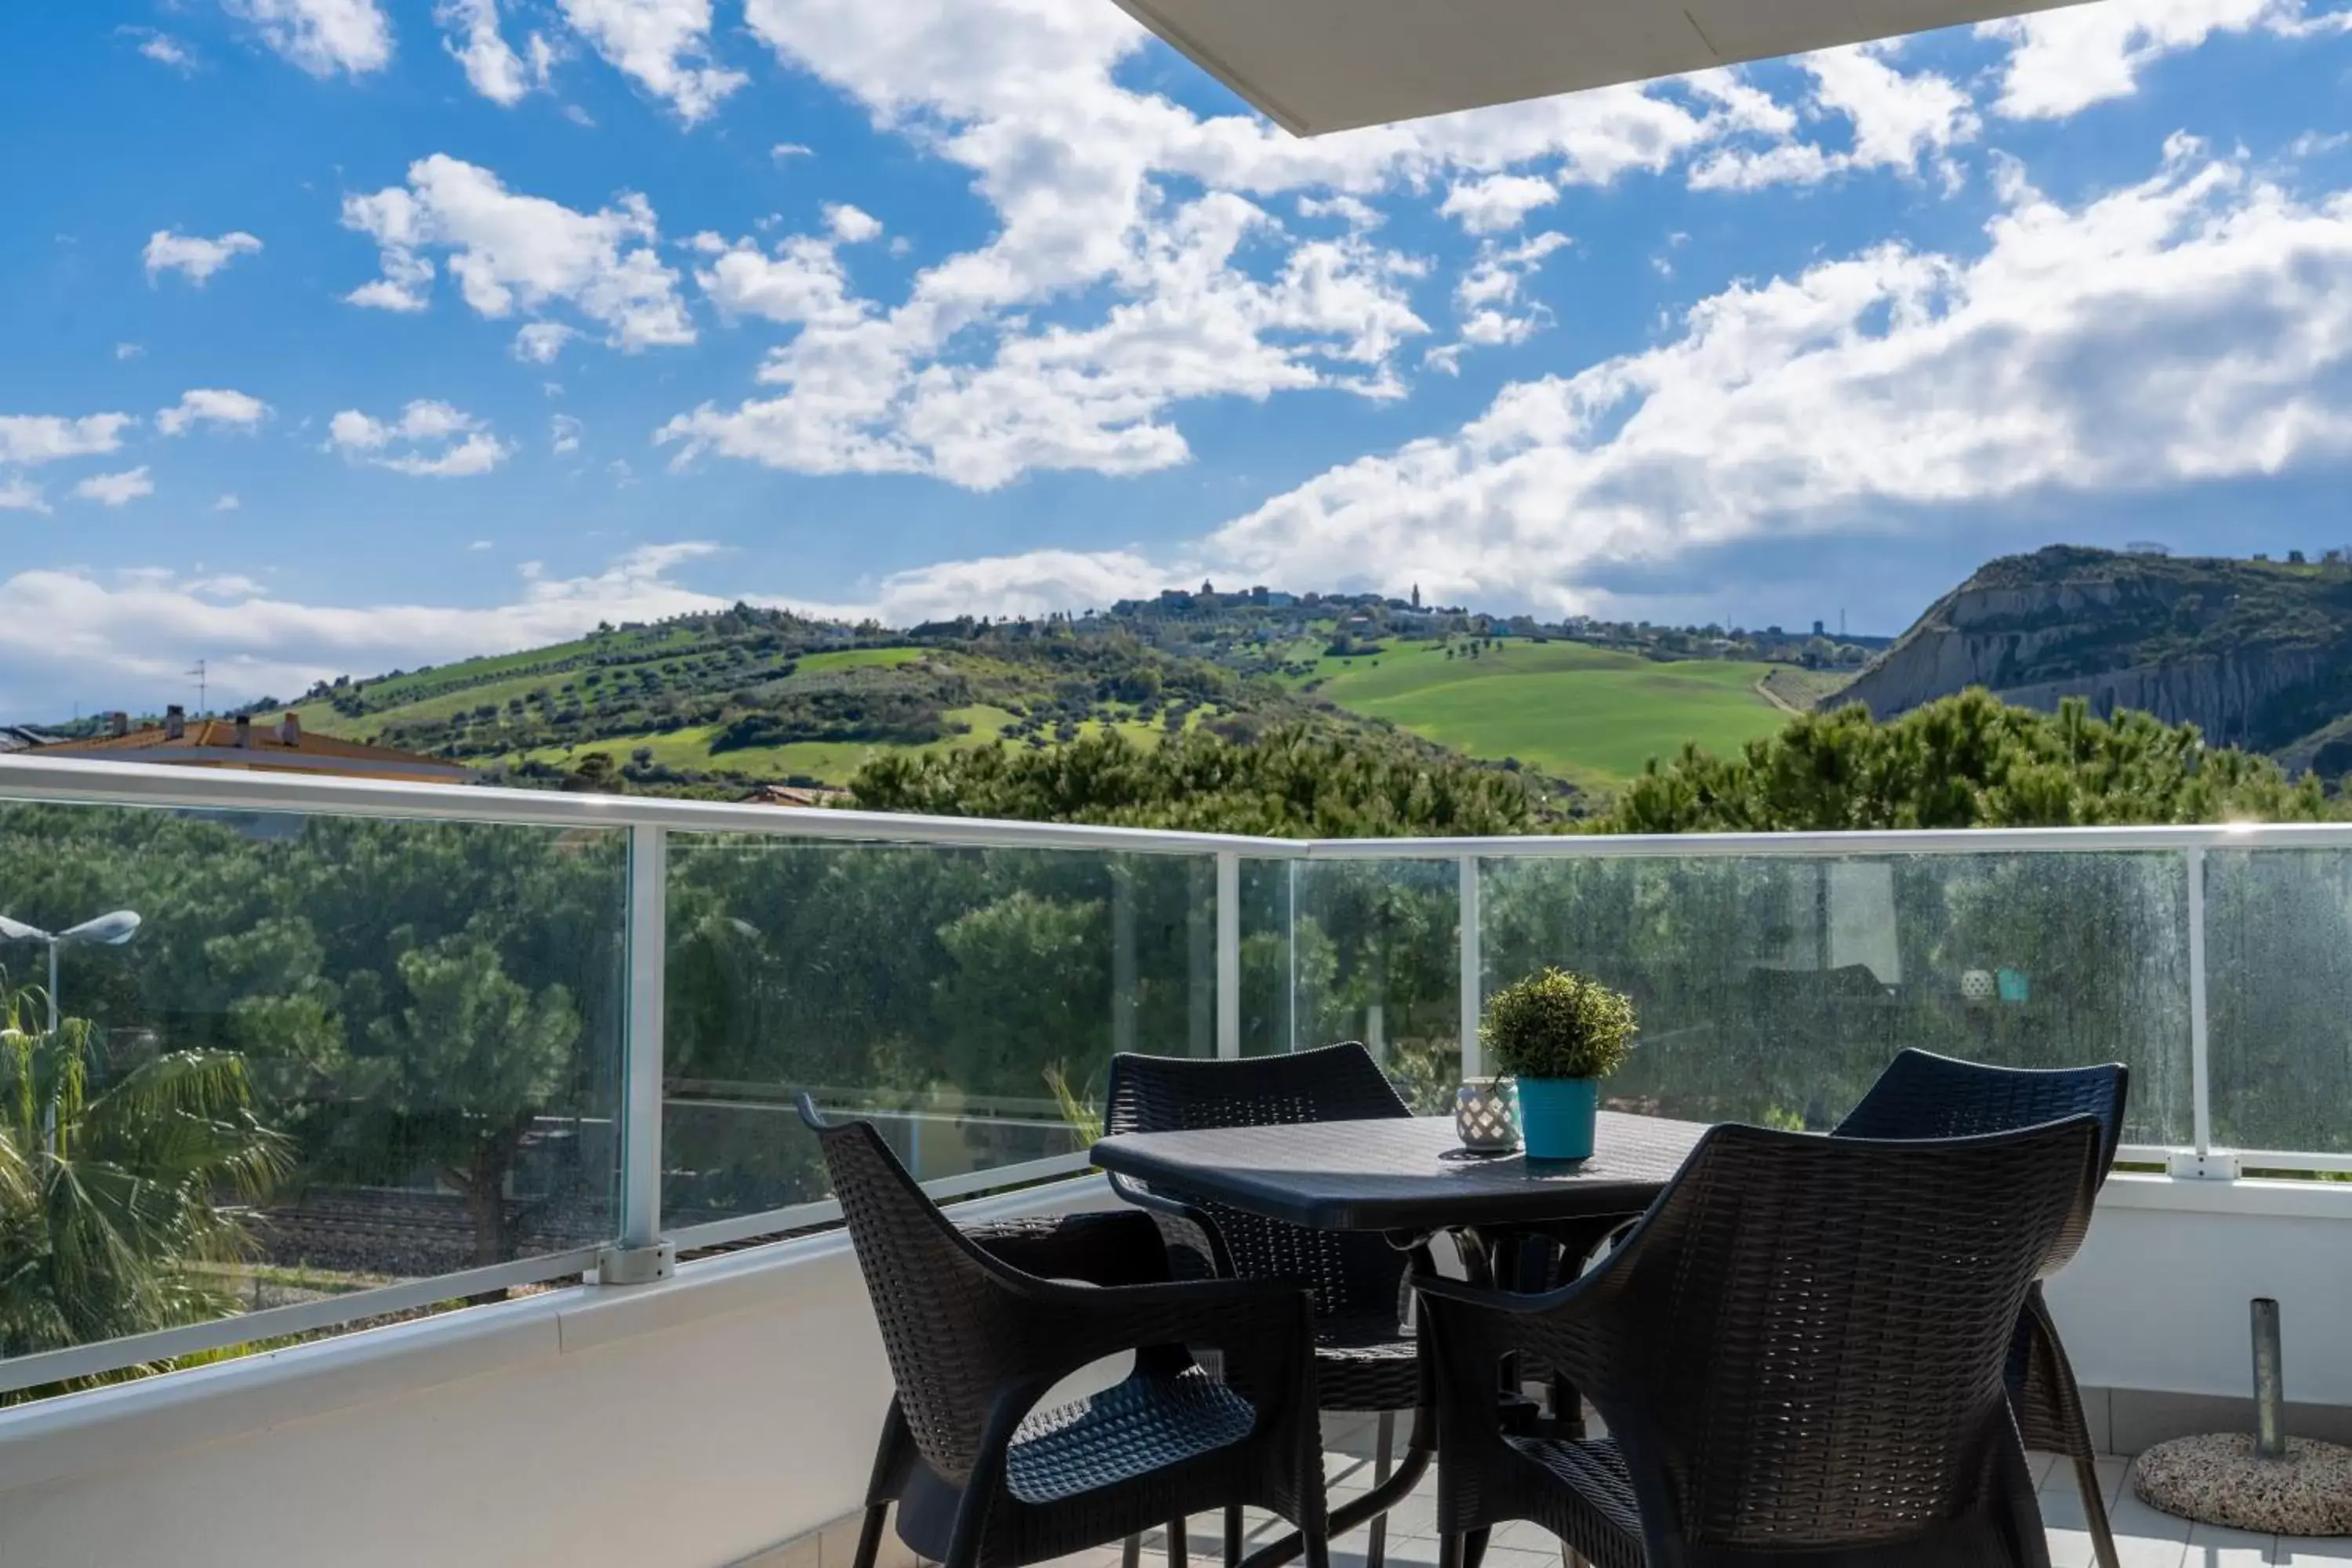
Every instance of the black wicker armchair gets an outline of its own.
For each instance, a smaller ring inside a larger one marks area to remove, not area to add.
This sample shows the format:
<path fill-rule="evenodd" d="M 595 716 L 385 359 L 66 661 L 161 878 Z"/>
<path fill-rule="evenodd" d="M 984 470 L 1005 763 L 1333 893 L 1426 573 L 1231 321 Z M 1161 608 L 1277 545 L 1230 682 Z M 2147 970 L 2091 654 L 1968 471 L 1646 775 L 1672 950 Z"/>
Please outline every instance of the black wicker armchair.
<path fill-rule="evenodd" d="M 1303 1533 L 1309 1568 L 1328 1568 L 1320 1447 L 1314 1394 L 1310 1300 L 1296 1284 L 1236 1280 L 1171 1281 L 1158 1229 L 1145 1215 L 1125 1211 L 963 1234 L 940 1212 L 867 1123 L 826 1124 L 804 1096 L 800 1114 L 818 1134 L 897 1383 L 868 1492 L 856 1568 L 872 1568 L 893 1502 L 899 1537 L 920 1556 L 950 1568 L 1016 1568 L 1170 1526 L 1171 1568 L 1184 1568 L 1181 1520 L 1193 1512 L 1252 1505 L 1291 1520 Z M 1131 1350 L 1133 1372 L 1110 1389 L 1049 1410 L 1035 1406 L 1058 1382 L 1092 1363 Z M 1222 1376 L 1209 1376 L 1186 1347 L 1213 1347 L 1222 1355 Z"/>
<path fill-rule="evenodd" d="M 1503 1295 L 1445 1280 L 1423 1284 L 1423 1305 L 1437 1363 L 1441 1531 L 1450 1568 L 1497 1522 L 1528 1518 L 1559 1533 L 1568 1550 L 1608 1568 L 2048 1568 L 2047 1542 L 2002 1379 L 2011 1332 L 2032 1283 L 2077 1237 L 2100 1142 L 2097 1122 L 2087 1117 L 1997 1137 L 1930 1142 L 1841 1141 L 1738 1126 L 1715 1128 L 1625 1242 L 1582 1279 L 1546 1296 Z M 1609 1425 L 1606 1439 L 1562 1439 L 1508 1431 L 1494 1394 L 1501 1359 L 1531 1350 L 1558 1363 L 1582 1387 Z"/>
<path fill-rule="evenodd" d="M 2065 1069 L 2017 1069 L 1970 1063 L 1908 1048 L 1898 1055 L 1833 1134 L 1843 1137 L 1880 1139 L 1949 1138 L 1998 1132 L 2087 1113 L 2099 1119 L 2103 1130 L 2098 1179 L 2104 1183 L 2120 1141 L 2128 1090 L 2128 1068 L 2120 1062 Z M 2121 1568 L 2096 1468 L 2096 1451 L 2074 1373 L 2038 1280 L 2030 1292 L 2011 1346 L 2007 1382 L 2026 1447 L 2065 1455 L 2073 1463 L 2099 1568 Z"/>
<path fill-rule="evenodd" d="M 1395 1413 L 1423 1404 L 1423 1380 L 1416 1342 L 1402 1328 L 1409 1256 L 1378 1235 L 1310 1230 L 1151 1191 L 1139 1183 L 1113 1174 L 1114 1190 L 1158 1219 L 1179 1269 L 1225 1278 L 1304 1280 L 1314 1293 L 1318 1396 L 1325 1410 L 1379 1413 L 1374 1483 L 1387 1481 L 1395 1453 Z M 1108 1077 L 1104 1131 L 1108 1134 L 1410 1117 L 1412 1113 L 1362 1044 L 1349 1042 L 1283 1056 L 1240 1059 L 1173 1058 L 1125 1054 L 1114 1058 Z M 1366 1568 L 1382 1568 L 1385 1521 L 1377 1517 L 1370 1525 Z M 1230 1513 L 1226 1522 L 1228 1564 L 1237 1560 L 1241 1521 Z"/>

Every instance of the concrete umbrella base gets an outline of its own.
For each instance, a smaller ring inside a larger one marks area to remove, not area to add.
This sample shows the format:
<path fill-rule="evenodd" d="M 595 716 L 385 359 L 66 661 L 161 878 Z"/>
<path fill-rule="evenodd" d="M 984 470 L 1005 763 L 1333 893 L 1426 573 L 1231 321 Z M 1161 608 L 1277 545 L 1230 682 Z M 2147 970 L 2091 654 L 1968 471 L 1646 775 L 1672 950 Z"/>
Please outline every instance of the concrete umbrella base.
<path fill-rule="evenodd" d="M 2135 1475 L 2136 1495 L 2155 1509 L 2197 1521 L 2256 1531 L 2298 1536 L 2352 1536 L 2352 1449 L 2326 1442 L 2289 1438 L 2285 1457 L 2269 1460 L 2256 1455 L 2252 1437 L 2242 1433 L 2189 1436 L 2158 1444 L 2139 1456 Z"/>

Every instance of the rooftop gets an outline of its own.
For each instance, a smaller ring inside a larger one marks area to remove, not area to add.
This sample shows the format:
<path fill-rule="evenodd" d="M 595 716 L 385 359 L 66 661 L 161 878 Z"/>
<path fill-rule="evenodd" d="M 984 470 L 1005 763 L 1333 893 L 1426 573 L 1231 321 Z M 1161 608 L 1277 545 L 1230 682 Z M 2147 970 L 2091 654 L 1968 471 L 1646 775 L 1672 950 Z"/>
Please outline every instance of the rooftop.
<path fill-rule="evenodd" d="M 86 738 L 48 742 L 37 748 L 43 757 L 113 759 L 182 765 L 441 784 L 466 784 L 473 778 L 470 769 L 445 759 L 306 731 L 290 712 L 276 722 L 254 722 L 249 717 L 184 719 L 175 708 L 162 724 L 130 728 Z"/>

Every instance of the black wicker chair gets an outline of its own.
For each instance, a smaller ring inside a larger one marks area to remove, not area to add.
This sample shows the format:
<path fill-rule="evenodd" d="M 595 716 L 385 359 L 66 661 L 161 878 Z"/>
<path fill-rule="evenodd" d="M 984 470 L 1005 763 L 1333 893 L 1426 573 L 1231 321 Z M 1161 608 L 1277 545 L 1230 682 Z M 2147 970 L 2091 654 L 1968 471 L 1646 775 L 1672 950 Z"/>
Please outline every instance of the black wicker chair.
<path fill-rule="evenodd" d="M 1404 1282 L 1411 1258 L 1379 1235 L 1314 1231 L 1151 1191 L 1141 1184 L 1113 1174 L 1114 1189 L 1159 1220 L 1180 1271 L 1234 1279 L 1305 1280 L 1316 1305 L 1316 1366 L 1319 1403 L 1325 1410 L 1379 1413 L 1374 1483 L 1388 1480 L 1395 1452 L 1395 1413 L 1423 1404 L 1423 1375 L 1415 1342 L 1401 1326 L 1405 1308 Z M 1107 1134 L 1410 1117 L 1412 1113 L 1362 1044 L 1349 1042 L 1293 1054 L 1234 1060 L 1117 1055 L 1109 1071 L 1104 1129 Z M 1386 1521 L 1375 1518 L 1369 1531 L 1366 1568 L 1382 1568 Z M 1227 1563 L 1238 1561 L 1241 1521 L 1230 1513 L 1225 1523 Z"/>
<path fill-rule="evenodd" d="M 893 1502 L 898 1535 L 917 1554 L 950 1568 L 1014 1568 L 1118 1541 L 1168 1523 L 1171 1568 L 1185 1568 L 1181 1520 L 1195 1512 L 1250 1504 L 1281 1514 L 1303 1531 L 1309 1568 L 1328 1566 L 1311 1345 L 1312 1304 L 1296 1284 L 1233 1280 L 1171 1282 L 1158 1227 L 1139 1213 L 1115 1212 L 964 1234 L 940 1213 L 867 1123 L 826 1124 L 803 1095 L 800 1113 L 820 1140 L 897 1383 L 869 1487 L 856 1568 L 872 1568 Z M 1110 1389 L 1050 1410 L 1034 1406 L 1060 1381 L 1087 1365 L 1132 1350 L 1133 1373 Z M 1206 1374 L 1186 1346 L 1215 1347 L 1223 1360 L 1221 1377 Z"/>
<path fill-rule="evenodd" d="M 2087 1117 L 1991 1138 L 1884 1144 L 1726 1125 L 1713 1130 L 1625 1242 L 1580 1279 L 1542 1297 L 1486 1292 L 1453 1281 L 1424 1282 L 1422 1303 L 1438 1364 L 1439 1528 L 1449 1568 L 1505 1520 L 1538 1521 L 1586 1561 L 1617 1568 L 2049 1568 L 2046 1541 L 2002 1377 L 2011 1330 L 2033 1279 L 2078 1240 L 2100 1142 L 2096 1121 Z M 1501 1358 L 1532 1350 L 1557 1363 L 1584 1389 L 1609 1425 L 1606 1439 L 1570 1440 L 1507 1432 L 1493 1390 Z"/>
<path fill-rule="evenodd" d="M 2103 1184 L 2121 1139 L 2128 1087 L 2128 1068 L 2121 1062 L 2066 1069 L 2017 1069 L 1970 1063 L 1908 1048 L 1896 1057 L 1833 1135 L 1876 1139 L 1945 1138 L 1994 1133 L 2086 1113 L 2099 1118 L 2103 1129 L 2099 1178 Z M 2072 1460 L 2099 1568 L 2121 1568 L 2097 1474 L 2095 1449 L 2074 1376 L 2038 1280 L 2030 1292 L 2014 1337 L 2007 1372 L 2011 1394 L 2026 1447 L 2064 1455 Z"/>

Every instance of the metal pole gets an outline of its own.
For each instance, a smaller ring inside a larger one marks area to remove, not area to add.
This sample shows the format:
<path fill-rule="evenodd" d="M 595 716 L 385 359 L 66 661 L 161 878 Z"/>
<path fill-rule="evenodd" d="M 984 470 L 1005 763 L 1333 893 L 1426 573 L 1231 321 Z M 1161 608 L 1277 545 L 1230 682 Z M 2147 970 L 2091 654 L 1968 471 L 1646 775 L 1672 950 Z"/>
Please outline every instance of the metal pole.
<path fill-rule="evenodd" d="M 2286 1458 L 2287 1448 L 2284 1420 L 2284 1397 L 2280 1309 L 2277 1300 L 2263 1298 L 2251 1301 L 2256 1423 L 2255 1446 L 2257 1456 L 2270 1460 Z"/>
<path fill-rule="evenodd" d="M 1217 1007 L 1216 1047 L 1219 1058 L 1237 1058 L 1242 1055 L 1240 859 L 1237 850 L 1221 850 L 1216 856 L 1216 887 L 1215 895 Z"/>
<path fill-rule="evenodd" d="M 2204 850 L 2193 847 L 2186 851 L 2189 1004 L 2191 1043 L 2193 1139 L 2195 1152 L 2200 1161 L 2210 1153 L 2212 1144 L 2210 1111 Z"/>
<path fill-rule="evenodd" d="M 1466 1079 L 1485 1076 L 1483 1052 L 1478 1037 L 1483 999 L 1479 862 L 1475 856 L 1463 856 L 1458 862 L 1459 961 L 1458 1012 L 1463 1077 Z"/>

